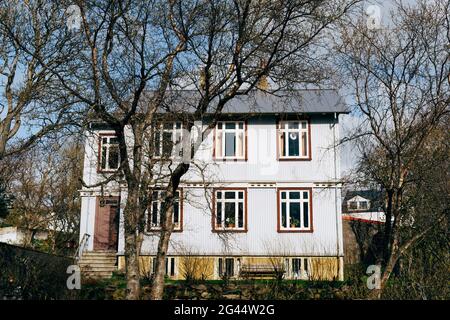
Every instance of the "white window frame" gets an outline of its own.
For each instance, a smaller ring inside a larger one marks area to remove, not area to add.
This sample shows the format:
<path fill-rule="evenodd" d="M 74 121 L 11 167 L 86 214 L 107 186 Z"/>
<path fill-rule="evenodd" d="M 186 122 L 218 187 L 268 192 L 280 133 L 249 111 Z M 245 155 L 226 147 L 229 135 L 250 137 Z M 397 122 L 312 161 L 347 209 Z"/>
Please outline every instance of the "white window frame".
<path fill-rule="evenodd" d="M 156 231 L 161 230 L 161 204 L 162 206 L 161 192 L 163 192 L 166 190 L 160 189 L 156 190 L 153 190 L 150 196 L 150 204 L 146 211 L 146 215 L 147 219 L 146 223 L 148 231 Z M 174 226 L 174 231 L 178 231 L 182 230 L 182 206 L 181 201 L 183 201 L 181 191 L 176 191 L 177 194 L 178 192 L 178 196 L 175 200 L 174 205 L 178 203 L 178 224 Z M 157 222 L 155 225 L 153 222 L 153 210 L 155 201 L 153 199 L 153 193 L 157 192 L 158 196 L 156 201 L 157 211 L 158 213 L 157 218 Z M 174 223 L 175 215 L 173 213 L 172 218 L 172 222 Z"/>
<path fill-rule="evenodd" d="M 180 157 L 182 156 L 183 149 L 182 145 L 183 133 L 183 123 L 179 121 L 166 121 L 156 125 L 154 128 L 155 132 L 154 131 L 152 141 L 154 149 L 153 152 L 153 157 L 159 159 L 170 159 Z M 171 155 L 167 156 L 163 154 L 164 150 L 164 133 L 166 133 L 169 132 L 172 134 L 172 139 L 171 141 L 173 145 Z M 159 145 L 158 152 L 159 150 L 159 155 L 156 154 L 156 146 L 155 142 L 157 132 L 159 135 L 159 142 L 158 140 Z M 172 128 L 167 128 L 164 126 L 168 124 L 172 124 Z M 179 150 L 178 154 L 174 153 Z M 180 126 L 177 128 L 178 124 Z"/>
<path fill-rule="evenodd" d="M 215 231 L 245 231 L 246 229 L 247 214 L 246 209 L 246 189 L 214 189 L 215 205 L 215 213 L 213 222 Z M 225 219 L 225 203 L 235 203 L 235 227 L 227 227 Z M 239 213 L 239 203 L 242 203 L 243 218 L 243 223 L 242 227 L 238 227 Z M 217 223 L 218 211 L 218 204 L 221 203 L 221 224 L 219 227 Z M 225 193 L 230 192 L 235 194 L 234 199 L 225 199 Z M 239 193 L 243 193 L 242 199 L 239 198 Z M 218 198 L 219 191 L 221 194 L 221 199 Z"/>
<path fill-rule="evenodd" d="M 312 194 L 311 190 L 307 189 L 281 189 L 278 194 L 279 198 L 279 227 L 280 231 L 312 231 L 311 206 L 312 200 L 311 198 Z M 290 207 L 289 203 L 300 203 L 300 227 L 291 227 Z M 304 227 L 304 203 L 307 203 L 308 209 L 308 227 Z M 283 212 L 282 208 L 284 202 L 286 205 L 286 217 L 287 227 L 283 227 Z M 300 192 L 300 199 L 290 199 L 290 192 Z M 282 196 L 286 192 L 286 197 L 284 200 Z M 304 197 L 304 193 L 307 193 L 308 197 L 306 198 Z"/>
<path fill-rule="evenodd" d="M 310 159 L 310 146 L 309 141 L 310 137 L 309 128 L 310 124 L 308 120 L 290 120 L 288 121 L 280 121 L 278 131 L 278 140 L 277 142 L 279 146 L 279 156 L 278 154 L 279 159 Z M 293 155 L 289 155 L 289 135 L 292 133 L 298 133 L 299 155 L 297 156 Z M 304 133 L 306 136 L 306 152 L 303 156 L 303 149 L 302 139 Z M 289 128 L 289 124 L 293 123 L 298 123 L 298 128 Z M 282 155 L 283 146 L 286 151 L 286 155 Z M 284 132 L 285 136 L 284 142 L 282 138 Z M 282 144 L 284 143 L 284 146 Z"/>
<path fill-rule="evenodd" d="M 216 125 L 215 132 L 215 158 L 223 160 L 245 160 L 246 158 L 247 147 L 246 142 L 246 121 L 218 121 Z M 230 132 L 235 133 L 236 144 L 235 151 L 236 151 L 234 156 L 226 156 L 225 147 L 226 149 L 226 133 Z M 235 129 L 227 129 L 225 125 L 230 123 L 235 124 Z M 237 150 L 241 149 L 241 142 L 242 144 L 242 155 L 240 156 L 237 155 Z M 242 141 L 237 137 L 242 134 Z M 220 141 L 221 145 L 220 149 L 218 147 Z M 240 124 L 242 124 L 242 128 L 240 128 Z M 219 155 L 219 149 L 221 152 Z M 219 125 L 221 127 L 219 130 Z M 218 138 L 220 134 L 220 139 Z"/>
<path fill-rule="evenodd" d="M 117 136 L 113 135 L 100 134 L 99 139 L 100 137 L 100 148 L 99 163 L 100 161 L 99 170 L 102 171 L 117 171 L 120 166 L 120 156 L 119 143 L 110 143 L 111 139 L 117 139 Z M 109 165 L 110 149 L 112 145 L 117 145 L 118 153 L 118 157 L 117 168 L 110 168 Z M 103 167 L 102 158 L 103 160 L 103 152 L 105 148 L 105 167 Z M 105 144 L 103 141 L 105 138 L 107 141 Z"/>

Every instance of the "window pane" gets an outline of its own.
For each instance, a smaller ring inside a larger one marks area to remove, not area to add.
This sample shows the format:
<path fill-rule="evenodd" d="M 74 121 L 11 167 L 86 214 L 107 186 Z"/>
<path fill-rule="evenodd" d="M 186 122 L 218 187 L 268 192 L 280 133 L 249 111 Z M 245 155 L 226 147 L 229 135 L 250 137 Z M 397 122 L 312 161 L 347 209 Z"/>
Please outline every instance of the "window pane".
<path fill-rule="evenodd" d="M 307 121 L 302 121 L 301 123 L 302 129 L 306 129 L 307 127 Z"/>
<path fill-rule="evenodd" d="M 289 204 L 290 216 L 290 227 L 293 228 L 300 228 L 300 203 L 295 203 L 295 202 Z"/>
<path fill-rule="evenodd" d="M 102 138 L 102 144 L 107 144 L 108 142 L 108 138 L 104 137 L 106 138 Z"/>
<path fill-rule="evenodd" d="M 177 122 L 176 125 L 176 129 L 181 129 L 181 122 Z"/>
<path fill-rule="evenodd" d="M 286 215 L 287 215 L 286 208 L 286 203 L 282 203 L 281 206 L 281 215 L 282 223 L 282 227 L 284 228 L 288 227 L 287 226 L 286 220 L 287 222 Z"/>
<path fill-rule="evenodd" d="M 156 201 L 152 203 L 152 226 L 158 226 L 158 201 L 157 203 Z"/>
<path fill-rule="evenodd" d="M 175 258 L 171 258 L 170 274 L 172 276 L 176 275 L 175 274 Z"/>
<path fill-rule="evenodd" d="M 226 123 L 225 125 L 225 129 L 236 129 L 236 124 L 234 123 Z"/>
<path fill-rule="evenodd" d="M 290 192 L 289 195 L 290 199 L 300 199 L 300 192 Z"/>
<path fill-rule="evenodd" d="M 154 155 L 156 156 L 160 156 L 160 138 L 161 140 L 160 134 L 159 132 L 155 132 L 154 143 Z"/>
<path fill-rule="evenodd" d="M 218 273 L 220 277 L 223 275 L 223 260 L 224 259 L 220 258 L 218 260 Z"/>
<path fill-rule="evenodd" d="M 303 226 L 304 228 L 308 228 L 309 226 L 309 207 L 307 202 L 304 202 L 303 205 Z"/>
<path fill-rule="evenodd" d="M 360 209 L 364 209 L 363 210 L 368 208 L 367 202 L 365 201 L 361 201 L 360 204 Z"/>
<path fill-rule="evenodd" d="M 226 265 L 226 275 L 230 277 L 233 276 L 234 276 L 234 259 L 225 259 Z"/>
<path fill-rule="evenodd" d="M 220 202 L 218 202 L 217 205 L 216 221 L 216 225 L 217 225 L 221 227 L 222 221 L 222 203 Z"/>
<path fill-rule="evenodd" d="M 286 192 L 281 192 L 281 197 L 282 199 L 286 199 Z"/>
<path fill-rule="evenodd" d="M 117 169 L 119 166 L 119 151 L 118 146 L 115 145 L 111 145 L 109 149 L 109 156 L 108 163 L 109 169 Z"/>
<path fill-rule="evenodd" d="M 225 156 L 235 156 L 236 152 L 236 144 L 235 133 L 233 132 L 226 132 L 225 137 Z"/>
<path fill-rule="evenodd" d="M 171 122 L 167 122 L 163 124 L 164 131 L 165 130 L 169 130 L 173 129 L 173 123 Z"/>
<path fill-rule="evenodd" d="M 292 273 L 298 275 L 300 274 L 301 266 L 301 259 L 295 258 L 293 259 L 292 260 Z"/>
<path fill-rule="evenodd" d="M 298 132 L 293 132 L 289 133 L 289 156 L 298 156 L 300 155 L 299 150 L 299 137 Z"/>
<path fill-rule="evenodd" d="M 308 192 L 303 192 L 303 199 L 308 199 Z"/>
<path fill-rule="evenodd" d="M 245 123 L 241 122 L 239 124 L 239 129 L 243 129 L 244 128 L 244 124 Z"/>
<path fill-rule="evenodd" d="M 170 157 L 172 149 L 173 142 L 172 141 L 172 132 L 163 132 L 163 156 Z"/>
<path fill-rule="evenodd" d="M 106 169 L 106 157 L 107 149 L 104 145 L 102 148 L 101 161 L 101 167 L 102 169 Z"/>
<path fill-rule="evenodd" d="M 220 199 L 222 198 L 222 192 L 218 191 L 220 192 L 217 192 L 217 198 Z"/>
<path fill-rule="evenodd" d="M 298 129 L 299 127 L 299 123 L 297 122 L 289 122 L 288 125 L 288 129 Z"/>
<path fill-rule="evenodd" d="M 173 206 L 174 206 L 173 211 L 173 222 L 176 226 L 179 222 L 179 202 L 175 202 Z"/>
<path fill-rule="evenodd" d="M 239 228 L 243 228 L 244 218 L 243 208 L 243 204 L 244 203 L 240 202 L 238 204 L 238 226 Z"/>
<path fill-rule="evenodd" d="M 226 202 L 228 203 L 225 203 L 225 227 L 230 228 L 234 228 L 235 226 L 235 215 L 236 211 L 235 209 L 236 205 L 233 201 L 233 203 Z"/>
<path fill-rule="evenodd" d="M 118 139 L 116 137 L 112 137 L 112 139 L 111 137 L 109 143 L 112 144 L 118 144 Z"/>
<path fill-rule="evenodd" d="M 235 199 L 235 192 L 233 191 L 231 192 L 225 192 L 225 199 Z"/>
<path fill-rule="evenodd" d="M 238 197 L 239 199 L 243 199 L 243 192 L 238 192 Z"/>

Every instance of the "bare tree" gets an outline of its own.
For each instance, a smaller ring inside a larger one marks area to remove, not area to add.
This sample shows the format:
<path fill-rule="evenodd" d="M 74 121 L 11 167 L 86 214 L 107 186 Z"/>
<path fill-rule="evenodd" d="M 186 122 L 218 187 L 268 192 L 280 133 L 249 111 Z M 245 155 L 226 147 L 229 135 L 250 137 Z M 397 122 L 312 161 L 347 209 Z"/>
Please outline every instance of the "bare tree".
<path fill-rule="evenodd" d="M 384 209 L 386 221 L 383 227 L 382 249 L 377 261 L 383 266 L 381 285 L 384 288 L 400 257 L 444 219 L 448 217 L 448 204 L 438 209 L 425 208 L 427 219 L 423 220 L 418 218 L 417 204 L 413 204 L 415 197 L 424 197 L 416 192 L 419 181 L 424 179 L 433 184 L 440 184 L 435 180 L 431 180 L 418 168 L 423 161 L 431 161 L 429 152 L 431 146 L 442 148 L 442 140 L 430 140 L 436 131 L 443 130 L 448 139 L 448 121 L 450 97 L 449 22 L 450 2 L 446 0 L 420 1 L 413 5 L 406 5 L 400 2 L 396 3 L 395 10 L 391 15 L 390 26 L 373 30 L 369 29 L 364 19 L 360 19 L 350 27 L 347 25 L 342 27 L 341 42 L 338 48 L 343 68 L 347 77 L 352 80 L 352 95 L 356 106 L 355 110 L 363 119 L 362 123 L 348 139 L 353 140 L 361 155 L 359 166 L 360 176 L 364 179 L 378 184 L 385 194 Z M 380 297 L 381 290 L 374 293 Z"/>
<path fill-rule="evenodd" d="M 67 242 L 76 240 L 78 235 L 80 210 L 80 199 L 79 190 L 81 186 L 79 179 L 82 170 L 83 156 L 81 144 L 65 139 L 62 146 L 49 143 L 43 144 L 39 143 L 30 150 L 9 158 L 7 167 L 2 165 L 2 173 L 12 172 L 9 176 L 5 175 L 8 193 L 14 195 L 6 222 L 31 232 L 29 237 L 23 245 L 32 247 L 35 232 L 44 230 L 48 232 L 47 246 L 46 250 L 57 254 L 66 252 L 65 246 Z"/>
<path fill-rule="evenodd" d="M 59 68 L 67 59 L 67 53 L 54 46 L 54 38 L 59 37 L 61 42 L 71 39 L 59 31 L 64 30 L 65 22 L 58 13 L 56 6 L 50 2 L 42 1 L 13 1 L 1 1 L 0 6 L 0 153 L 0 160 L 9 155 L 23 151 L 48 134 L 61 129 L 70 124 L 74 124 L 72 108 L 77 101 L 71 97 L 66 95 L 56 83 L 56 78 L 50 73 L 49 68 Z"/>

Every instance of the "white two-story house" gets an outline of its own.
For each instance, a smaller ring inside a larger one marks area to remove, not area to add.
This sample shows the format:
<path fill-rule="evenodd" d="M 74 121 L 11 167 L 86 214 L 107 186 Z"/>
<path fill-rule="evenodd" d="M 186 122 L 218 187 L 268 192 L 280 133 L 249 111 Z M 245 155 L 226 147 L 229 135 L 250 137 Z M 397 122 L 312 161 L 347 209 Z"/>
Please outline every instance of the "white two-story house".
<path fill-rule="evenodd" d="M 299 90 L 293 93 L 272 95 L 259 92 L 237 98 L 227 103 L 220 121 L 203 140 L 193 159 L 203 166 L 201 170 L 192 168 L 182 179 L 174 209 L 175 227 L 168 252 L 166 271 L 168 278 L 183 279 L 194 268 L 198 278 L 219 279 L 225 276 L 239 278 L 267 273 L 273 268 L 281 271 L 286 279 L 343 279 L 343 247 L 339 151 L 336 146 L 339 138 L 339 116 L 348 112 L 342 100 L 335 90 Z M 82 189 L 80 236 L 84 252 L 110 251 L 116 255 L 118 269 L 124 269 L 124 237 L 122 213 L 127 195 L 126 185 L 116 182 L 110 182 L 103 186 Z M 113 131 L 103 124 L 93 123 L 86 134 L 83 180 L 90 186 L 99 182 L 117 169 L 119 163 L 116 138 Z M 147 227 L 141 251 L 141 271 L 151 273 L 158 240 L 160 193 L 154 189 L 146 218 Z M 164 139 L 177 140 L 183 127 L 182 121 L 164 122 L 157 137 L 157 155 L 164 153 Z M 203 120 L 204 127 L 208 126 L 208 120 Z"/>

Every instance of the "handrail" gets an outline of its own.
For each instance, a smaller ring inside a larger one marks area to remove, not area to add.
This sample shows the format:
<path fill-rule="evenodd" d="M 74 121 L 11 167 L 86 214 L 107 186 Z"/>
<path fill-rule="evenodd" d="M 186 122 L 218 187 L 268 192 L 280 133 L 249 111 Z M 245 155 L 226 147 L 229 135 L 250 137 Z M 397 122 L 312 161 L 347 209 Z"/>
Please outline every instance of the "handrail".
<path fill-rule="evenodd" d="M 82 238 L 78 246 L 74 256 L 74 258 L 77 262 L 79 260 L 81 256 L 85 249 L 87 243 L 90 236 L 90 234 L 84 233 Z"/>

